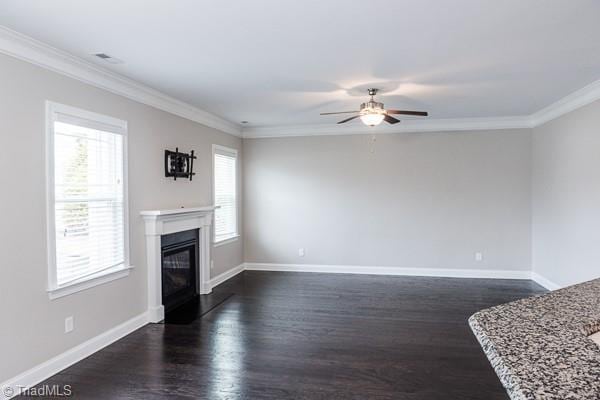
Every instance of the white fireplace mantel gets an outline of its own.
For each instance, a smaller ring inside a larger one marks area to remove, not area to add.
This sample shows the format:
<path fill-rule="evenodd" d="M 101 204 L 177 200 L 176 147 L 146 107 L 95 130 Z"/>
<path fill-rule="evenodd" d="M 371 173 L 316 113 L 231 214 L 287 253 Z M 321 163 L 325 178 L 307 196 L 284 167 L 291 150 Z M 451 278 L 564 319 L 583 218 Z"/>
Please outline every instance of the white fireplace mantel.
<path fill-rule="evenodd" d="M 147 210 L 140 213 L 145 222 L 146 249 L 148 278 L 148 310 L 150 322 L 161 322 L 164 318 L 164 308 L 162 302 L 162 277 L 161 254 L 161 236 L 168 234 L 190 230 L 199 229 L 199 266 L 197 286 L 199 294 L 206 294 L 212 292 L 209 283 L 210 278 L 211 246 L 211 228 L 215 206 L 207 206 L 205 207 L 185 208 L 162 210 Z"/>

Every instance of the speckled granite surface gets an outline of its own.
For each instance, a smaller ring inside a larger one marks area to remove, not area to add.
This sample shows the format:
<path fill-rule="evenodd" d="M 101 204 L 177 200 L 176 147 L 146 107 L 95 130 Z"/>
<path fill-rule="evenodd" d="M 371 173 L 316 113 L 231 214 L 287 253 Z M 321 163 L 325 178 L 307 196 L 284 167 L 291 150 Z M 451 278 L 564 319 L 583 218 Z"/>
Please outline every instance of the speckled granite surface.
<path fill-rule="evenodd" d="M 474 314 L 468 322 L 509 395 L 514 400 L 528 400 L 532 399 L 555 400 L 586 399 L 600 400 L 600 347 L 587 336 L 600 331 L 600 279 L 591 281 L 538 296 L 517 301 L 483 310 Z"/>

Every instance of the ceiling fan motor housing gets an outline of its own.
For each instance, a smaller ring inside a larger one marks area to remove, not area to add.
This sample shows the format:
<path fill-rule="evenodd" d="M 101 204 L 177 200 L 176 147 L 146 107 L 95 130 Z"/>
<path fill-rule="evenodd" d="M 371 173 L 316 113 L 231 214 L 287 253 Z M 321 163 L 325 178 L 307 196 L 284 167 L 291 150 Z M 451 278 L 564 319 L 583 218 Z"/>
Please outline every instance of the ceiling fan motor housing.
<path fill-rule="evenodd" d="M 364 103 L 361 104 L 360 109 L 360 113 L 361 115 L 368 114 L 373 114 L 375 113 L 380 114 L 384 114 L 385 113 L 384 104 L 382 103 L 371 100 L 371 101 Z"/>
<path fill-rule="evenodd" d="M 374 96 L 378 93 L 378 89 L 374 88 L 368 89 L 368 94 L 372 97 L 369 101 L 361 104 L 358 114 L 338 122 L 340 124 L 348 122 L 358 118 L 366 125 L 371 126 L 375 126 L 384 121 L 390 124 L 395 124 L 400 122 L 400 120 L 393 117 L 389 114 L 399 114 L 423 116 L 427 116 L 428 112 L 416 111 L 390 110 L 386 110 L 383 103 L 378 102 L 374 100 Z M 340 114 L 344 114 L 348 113 L 353 114 L 358 113 L 355 111 L 342 111 L 344 112 L 322 113 L 320 115 Z"/>

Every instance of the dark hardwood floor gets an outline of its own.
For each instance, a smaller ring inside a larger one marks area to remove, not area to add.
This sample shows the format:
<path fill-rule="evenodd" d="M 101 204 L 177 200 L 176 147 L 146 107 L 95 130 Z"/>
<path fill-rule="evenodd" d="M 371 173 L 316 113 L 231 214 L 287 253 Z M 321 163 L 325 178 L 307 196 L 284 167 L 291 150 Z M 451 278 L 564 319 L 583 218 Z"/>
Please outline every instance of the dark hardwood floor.
<path fill-rule="evenodd" d="M 150 324 L 48 380 L 44 384 L 70 384 L 76 399 L 160 399 L 164 398 L 197 399 L 333 399 L 490 400 L 508 398 L 467 324 L 467 318 L 477 310 L 543 292 L 542 288 L 531 281 L 470 279 L 264 272 L 246 271 L 215 289 L 216 294 L 235 294 L 189 325 Z"/>

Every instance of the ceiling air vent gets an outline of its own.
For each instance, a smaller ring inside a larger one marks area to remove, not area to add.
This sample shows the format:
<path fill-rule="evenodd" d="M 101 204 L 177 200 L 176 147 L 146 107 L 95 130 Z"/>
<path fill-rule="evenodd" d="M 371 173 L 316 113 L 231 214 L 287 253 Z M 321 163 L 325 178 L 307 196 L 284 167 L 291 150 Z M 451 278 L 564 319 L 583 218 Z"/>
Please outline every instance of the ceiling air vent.
<path fill-rule="evenodd" d="M 121 60 L 116 58 L 109 55 L 105 53 L 95 53 L 94 56 L 99 58 L 106 62 L 113 64 L 121 64 L 124 62 Z"/>

